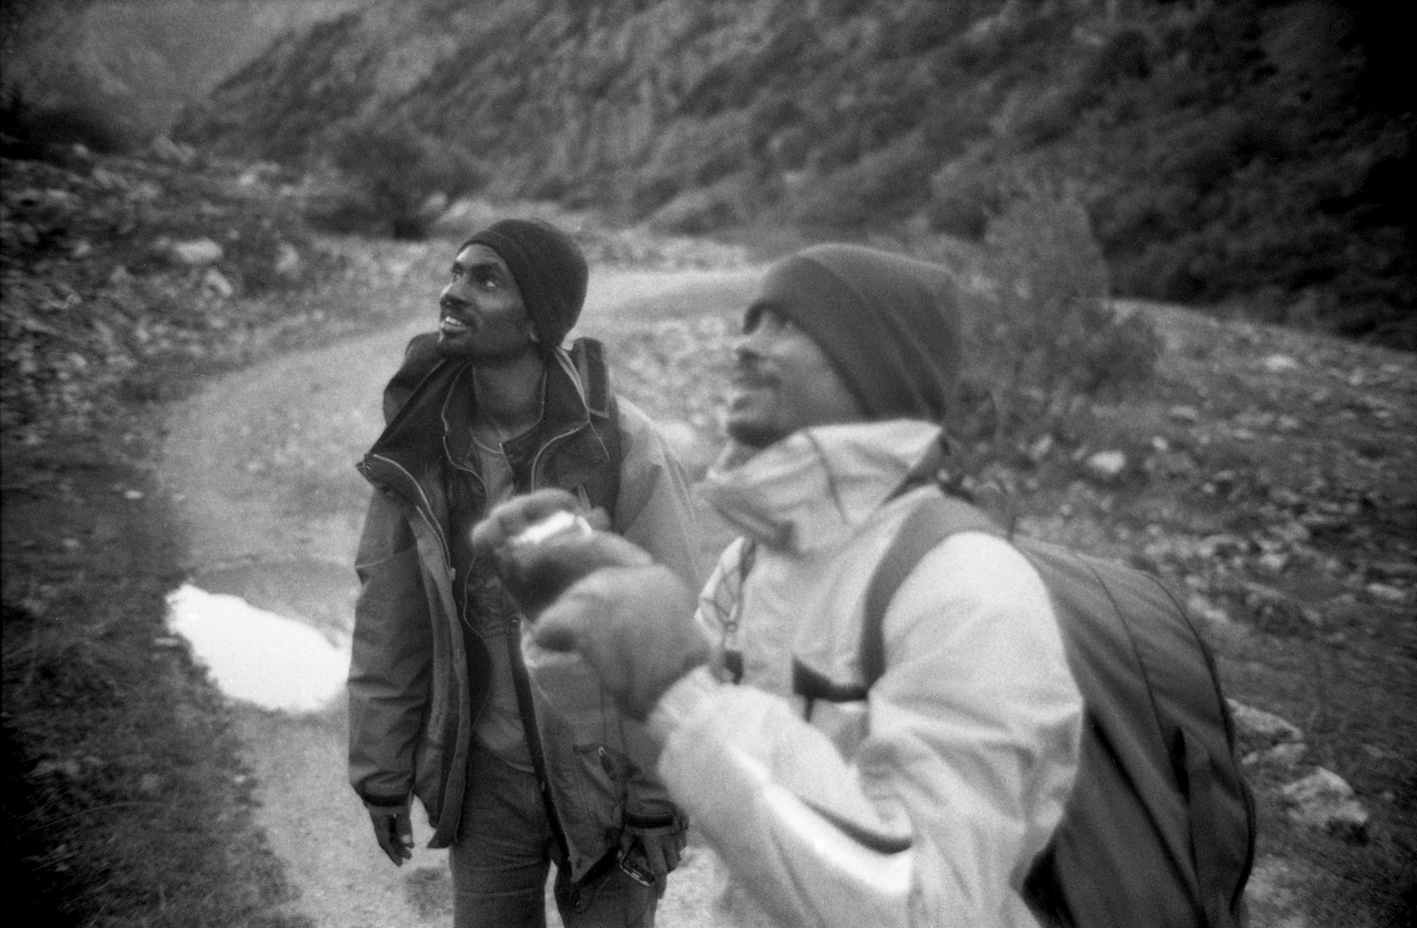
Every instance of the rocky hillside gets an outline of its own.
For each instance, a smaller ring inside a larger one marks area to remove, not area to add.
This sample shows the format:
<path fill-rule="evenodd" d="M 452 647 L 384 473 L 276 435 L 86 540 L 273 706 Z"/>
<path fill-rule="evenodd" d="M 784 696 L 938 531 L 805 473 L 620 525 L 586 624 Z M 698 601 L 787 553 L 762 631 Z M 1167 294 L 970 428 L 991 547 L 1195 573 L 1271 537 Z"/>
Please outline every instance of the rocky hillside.
<path fill-rule="evenodd" d="M 380 0 L 281 40 L 184 120 L 181 136 L 229 154 L 311 166 L 334 162 L 357 174 L 391 137 L 416 154 L 400 170 L 441 158 L 439 171 L 424 171 L 418 194 L 530 196 L 601 208 L 664 231 L 727 234 L 784 225 L 807 236 L 981 237 L 990 219 L 1021 191 L 1041 186 L 1068 191 L 1083 202 L 1107 257 L 1116 293 L 1196 303 L 1409 348 L 1417 346 L 1411 196 L 1404 182 L 1414 119 L 1408 82 L 1400 77 L 1392 14 L 1354 12 L 1336 0 L 1236 0 L 1222 4 L 1119 0 L 631 0 L 571 3 L 565 0 Z"/>
<path fill-rule="evenodd" d="M 168 131 L 179 112 L 264 51 L 277 36 L 353 8 L 360 0 L 7 0 L 0 12 L 0 48 L 3 52 L 3 91 L 7 133 L 44 135 L 49 141 L 77 141 L 105 151 L 132 147 Z"/>

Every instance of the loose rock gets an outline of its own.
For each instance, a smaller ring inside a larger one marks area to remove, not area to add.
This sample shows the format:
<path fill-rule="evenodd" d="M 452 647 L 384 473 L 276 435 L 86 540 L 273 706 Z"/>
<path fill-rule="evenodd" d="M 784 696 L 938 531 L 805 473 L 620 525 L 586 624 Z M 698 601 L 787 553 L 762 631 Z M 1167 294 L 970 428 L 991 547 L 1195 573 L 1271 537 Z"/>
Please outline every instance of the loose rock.
<path fill-rule="evenodd" d="M 1280 793 L 1290 819 L 1300 825 L 1320 830 L 1352 843 L 1361 843 L 1366 840 L 1369 814 L 1355 798 L 1353 788 L 1337 774 L 1320 767 L 1308 776 L 1287 785 L 1281 789 Z"/>

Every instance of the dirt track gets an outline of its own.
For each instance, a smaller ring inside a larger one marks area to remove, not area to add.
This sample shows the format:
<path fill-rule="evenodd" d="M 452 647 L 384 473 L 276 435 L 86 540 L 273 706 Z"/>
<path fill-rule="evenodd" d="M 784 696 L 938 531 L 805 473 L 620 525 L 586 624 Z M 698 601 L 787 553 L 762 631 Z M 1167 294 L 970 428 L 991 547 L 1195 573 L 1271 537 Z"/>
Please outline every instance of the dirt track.
<path fill-rule="evenodd" d="M 349 631 L 356 585 L 351 563 L 368 490 L 352 466 L 379 432 L 378 394 L 412 334 L 430 327 L 432 300 L 426 320 L 324 349 L 290 355 L 217 381 L 176 410 L 170 422 L 162 468 L 164 490 L 178 505 L 191 579 L 204 590 L 240 595 L 254 606 L 299 619 L 336 637 Z M 257 778 L 262 824 L 301 895 L 292 905 L 321 928 L 449 923 L 446 853 L 427 850 L 428 825 L 415 814 L 416 851 L 412 862 L 396 870 L 376 847 L 365 814 L 345 782 L 345 710 L 338 698 L 324 712 L 296 717 L 238 704 L 236 716 L 251 774 Z M 664 291 L 725 284 L 724 272 L 685 272 L 597 276 L 580 328 L 593 330 L 597 320 L 613 318 L 618 308 Z M 659 924 L 670 927 L 706 925 L 706 854 L 693 845 L 661 908 Z M 740 288 L 751 274 L 737 271 L 729 283 Z"/>

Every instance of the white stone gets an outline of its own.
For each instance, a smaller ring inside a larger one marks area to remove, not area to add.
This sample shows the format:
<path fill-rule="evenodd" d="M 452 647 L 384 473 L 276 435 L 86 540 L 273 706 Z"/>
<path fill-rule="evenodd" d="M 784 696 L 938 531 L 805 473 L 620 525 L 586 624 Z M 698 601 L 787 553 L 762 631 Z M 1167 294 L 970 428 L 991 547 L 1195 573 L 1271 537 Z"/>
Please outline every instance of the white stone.
<path fill-rule="evenodd" d="M 222 247 L 214 241 L 208 238 L 172 243 L 168 252 L 179 262 L 192 266 L 200 266 L 214 263 L 222 258 L 224 254 Z"/>
<path fill-rule="evenodd" d="M 1103 481 L 1111 481 L 1117 479 L 1126 468 L 1128 464 L 1127 456 L 1123 452 L 1116 450 L 1108 450 L 1095 453 L 1086 459 L 1084 466 L 1089 475 L 1096 479 Z"/>
<path fill-rule="evenodd" d="M 1302 740 L 1302 733 L 1298 727 L 1280 716 L 1254 708 L 1231 699 L 1227 701 L 1237 727 L 1242 733 L 1267 740 L 1273 743 L 1296 742 Z"/>
<path fill-rule="evenodd" d="M 227 299 L 234 295 L 234 287 L 230 282 L 218 269 L 213 267 L 207 270 L 203 279 L 203 284 L 205 288 L 223 299 Z"/>
<path fill-rule="evenodd" d="M 1282 787 L 1280 793 L 1290 819 L 1300 825 L 1320 830 L 1355 843 L 1365 841 L 1369 814 L 1355 798 L 1353 788 L 1334 772 L 1321 767 L 1308 776 Z"/>

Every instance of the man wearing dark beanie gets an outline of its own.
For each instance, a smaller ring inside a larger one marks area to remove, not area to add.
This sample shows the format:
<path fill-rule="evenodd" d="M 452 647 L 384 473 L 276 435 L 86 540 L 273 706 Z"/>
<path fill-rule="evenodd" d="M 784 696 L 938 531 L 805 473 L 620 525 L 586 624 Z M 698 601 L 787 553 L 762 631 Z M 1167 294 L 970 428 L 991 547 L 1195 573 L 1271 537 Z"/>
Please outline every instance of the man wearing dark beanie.
<path fill-rule="evenodd" d="M 576 701 L 551 704 L 539 684 L 541 668 L 523 658 L 521 609 L 487 559 L 472 552 L 472 531 L 494 505 L 538 488 L 557 487 L 598 523 L 676 569 L 685 582 L 696 585 L 696 534 L 686 474 L 659 432 L 641 411 L 611 391 L 600 343 L 584 338 L 562 347 L 581 311 L 589 278 L 586 260 L 572 237 L 544 221 L 507 218 L 471 236 L 458 247 L 438 305 L 438 330 L 415 338 L 384 393 L 385 429 L 358 467 L 374 488 L 355 565 L 360 577 L 350 677 L 350 780 L 369 812 L 379 847 L 398 866 L 412 856 L 411 800 L 419 798 L 433 827 L 429 847 L 450 847 L 455 927 L 543 925 L 545 879 L 555 865 L 555 899 L 567 928 L 652 925 L 658 899 L 684 845 L 687 821 L 651 770 L 631 759 L 637 727 L 626 722 L 585 665 L 562 661 L 553 669 L 562 686 L 579 684 Z"/>
<path fill-rule="evenodd" d="M 1060 819 L 1078 767 L 1082 701 L 1068 665 L 1049 591 L 1023 553 L 988 531 L 960 531 L 929 550 L 882 607 L 883 652 L 874 678 L 865 648 L 869 587 L 906 519 L 938 487 L 913 481 L 936 474 L 961 358 L 959 306 L 950 274 L 939 265 L 859 245 L 809 247 L 771 266 L 746 312 L 725 418 L 730 445 L 699 487 L 702 498 L 739 532 L 698 597 L 669 569 L 621 540 L 598 534 L 575 541 L 609 564 L 574 584 L 542 613 L 531 634 L 535 647 L 582 655 L 627 715 L 643 721 L 651 737 L 646 756 L 715 852 L 723 878 L 718 899 L 730 923 L 835 926 L 1034 926 L 1019 885 Z M 550 490 L 501 507 L 488 524 L 514 519 L 517 508 L 540 510 L 574 502 Z"/>

